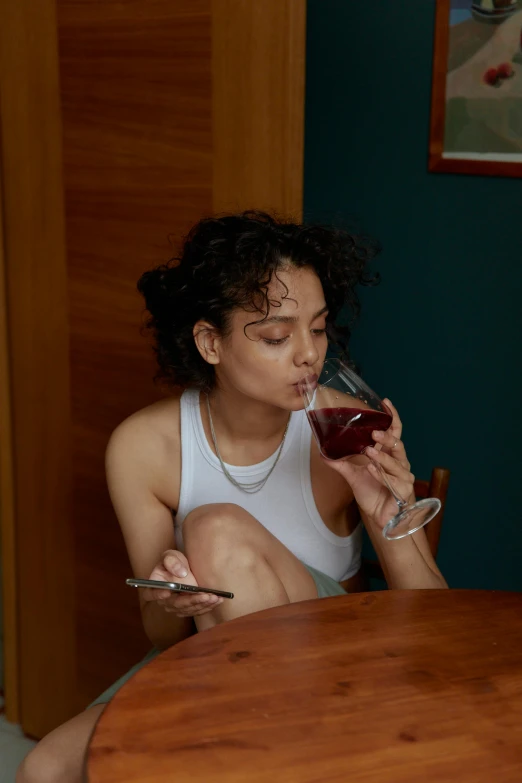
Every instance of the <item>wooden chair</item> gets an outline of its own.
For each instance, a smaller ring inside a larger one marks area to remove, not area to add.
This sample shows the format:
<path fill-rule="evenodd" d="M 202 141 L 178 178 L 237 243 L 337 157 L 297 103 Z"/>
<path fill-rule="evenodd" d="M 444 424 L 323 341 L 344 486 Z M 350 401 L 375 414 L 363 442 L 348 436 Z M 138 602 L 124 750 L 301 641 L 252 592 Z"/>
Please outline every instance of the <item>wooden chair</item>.
<path fill-rule="evenodd" d="M 417 499 L 432 497 L 438 498 L 441 502 L 441 508 L 438 514 L 426 525 L 425 530 L 432 554 L 436 558 L 440 538 L 441 528 L 445 510 L 445 505 L 449 482 L 450 475 L 450 471 L 444 468 L 436 467 L 433 468 L 430 481 L 420 480 L 415 481 L 415 492 Z M 385 579 L 382 569 L 378 561 L 374 560 L 363 559 L 363 564 L 364 576 L 367 583 L 370 578 L 384 580 Z"/>

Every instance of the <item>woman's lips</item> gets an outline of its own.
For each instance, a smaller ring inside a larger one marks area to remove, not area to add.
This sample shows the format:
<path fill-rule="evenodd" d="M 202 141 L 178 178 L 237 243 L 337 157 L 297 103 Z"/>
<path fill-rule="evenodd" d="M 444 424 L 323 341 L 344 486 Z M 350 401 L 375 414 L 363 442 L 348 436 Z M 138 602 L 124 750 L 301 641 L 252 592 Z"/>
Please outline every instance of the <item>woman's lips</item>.
<path fill-rule="evenodd" d="M 318 374 L 311 374 L 306 376 L 305 376 L 293 385 L 298 389 L 314 390 L 317 386 L 318 382 Z"/>

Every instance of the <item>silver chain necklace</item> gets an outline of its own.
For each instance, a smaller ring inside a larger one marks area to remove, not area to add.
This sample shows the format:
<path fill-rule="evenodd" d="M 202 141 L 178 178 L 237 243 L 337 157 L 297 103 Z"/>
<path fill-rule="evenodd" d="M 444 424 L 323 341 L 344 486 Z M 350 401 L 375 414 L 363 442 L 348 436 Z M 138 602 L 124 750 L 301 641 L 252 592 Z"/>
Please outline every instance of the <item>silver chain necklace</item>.
<path fill-rule="evenodd" d="M 259 492 L 265 485 L 275 468 L 281 456 L 291 418 L 290 414 L 276 458 L 266 477 L 256 482 L 250 483 L 243 483 L 236 480 L 227 469 L 219 451 L 210 408 L 209 397 L 207 393 L 206 397 L 208 416 L 213 444 L 222 469 L 225 475 L 230 482 L 239 489 L 244 492 L 251 494 Z"/>

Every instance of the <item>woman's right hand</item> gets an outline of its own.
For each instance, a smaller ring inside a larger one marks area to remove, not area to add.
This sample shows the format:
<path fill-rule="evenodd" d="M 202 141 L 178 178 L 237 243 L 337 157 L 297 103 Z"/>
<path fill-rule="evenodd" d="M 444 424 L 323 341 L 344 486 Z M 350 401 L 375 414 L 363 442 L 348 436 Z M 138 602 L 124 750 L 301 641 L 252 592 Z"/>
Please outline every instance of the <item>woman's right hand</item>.
<path fill-rule="evenodd" d="M 180 593 L 153 588 L 146 588 L 142 590 L 142 598 L 147 602 L 155 601 L 158 605 L 163 607 L 166 612 L 174 613 L 179 617 L 194 617 L 207 613 L 223 602 L 223 598 L 211 594 L 199 593 Z M 187 559 L 184 554 L 176 550 L 167 550 L 153 570 L 148 579 L 171 582 L 179 582 L 183 584 L 198 586 L 196 579 L 192 573 Z"/>

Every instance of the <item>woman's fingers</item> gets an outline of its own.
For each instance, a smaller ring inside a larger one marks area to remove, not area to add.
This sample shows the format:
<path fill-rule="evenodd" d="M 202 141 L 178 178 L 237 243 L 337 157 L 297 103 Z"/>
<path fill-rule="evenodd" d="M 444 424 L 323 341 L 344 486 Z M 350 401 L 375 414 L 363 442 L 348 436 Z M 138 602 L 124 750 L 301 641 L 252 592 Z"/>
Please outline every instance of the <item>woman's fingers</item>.
<path fill-rule="evenodd" d="M 396 492 L 405 499 L 409 497 L 413 491 L 415 478 L 412 473 L 390 455 L 371 447 L 365 450 L 371 460 L 368 469 L 372 476 L 378 480 L 382 485 L 386 486 L 386 483 L 377 465 L 379 465 L 385 473 L 388 479 L 391 479 L 391 484 Z"/>
<path fill-rule="evenodd" d="M 163 555 L 163 566 L 168 573 L 175 577 L 184 578 L 188 575 L 189 569 L 188 559 L 180 552 L 176 550 L 167 550 Z"/>
<path fill-rule="evenodd" d="M 214 609 L 222 603 L 224 599 L 220 598 L 217 602 L 201 609 L 193 614 L 192 616 L 199 616 L 213 610 Z"/>
<path fill-rule="evenodd" d="M 155 588 L 151 588 L 151 589 L 147 591 L 147 599 L 157 601 L 161 605 L 163 601 L 168 600 L 171 595 L 171 590 L 164 590 Z"/>
<path fill-rule="evenodd" d="M 181 582 L 186 585 L 197 587 L 198 583 L 191 571 L 189 563 L 185 555 L 177 550 L 166 550 L 162 555 L 160 561 L 148 578 L 155 581 L 172 582 Z M 142 598 L 146 601 L 155 601 L 167 611 L 177 611 L 179 607 L 183 611 L 193 606 L 197 608 L 208 605 L 200 602 L 211 594 L 199 593 L 182 593 L 166 589 L 145 588 L 142 592 Z"/>
<path fill-rule="evenodd" d="M 389 410 L 392 415 L 392 422 L 389 431 L 398 439 L 400 439 L 402 435 L 402 422 L 400 418 L 397 410 L 388 398 L 383 400 L 384 404 Z"/>
<path fill-rule="evenodd" d="M 392 476 L 399 478 L 405 481 L 413 483 L 415 478 L 411 472 L 407 469 L 396 459 L 391 455 L 382 450 L 380 451 L 372 447 L 368 447 L 365 451 L 365 454 L 373 460 L 381 465 L 385 472 Z"/>
<path fill-rule="evenodd" d="M 216 596 L 211 597 L 205 594 L 195 594 L 191 596 L 180 595 L 176 593 L 172 593 L 167 599 L 158 600 L 159 604 L 167 609 L 171 609 L 175 611 L 191 611 L 214 603 L 218 600 Z"/>
<path fill-rule="evenodd" d="M 405 467 L 409 470 L 410 468 L 410 464 L 408 460 L 403 442 L 390 431 L 392 430 L 386 431 L 375 431 L 371 434 L 377 445 L 377 450 L 385 449 L 387 453 L 392 455 L 397 460 Z"/>
<path fill-rule="evenodd" d="M 185 609 L 172 609 L 178 616 L 192 616 L 192 617 L 201 615 L 211 611 L 222 603 L 224 599 L 219 597 L 214 597 L 214 600 L 209 600 L 200 602 Z"/>
<path fill-rule="evenodd" d="M 210 594 L 194 594 L 190 596 L 171 593 L 170 598 L 158 600 L 158 604 L 164 608 L 166 612 L 173 613 L 179 616 L 195 616 L 211 610 L 223 602 L 223 598 Z"/>

